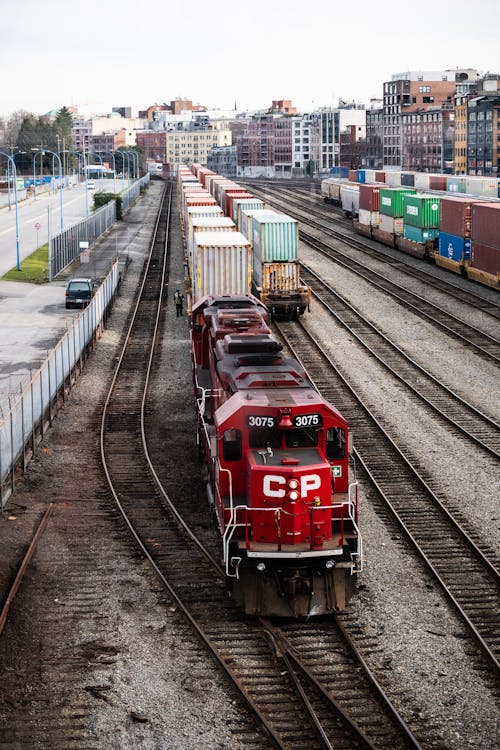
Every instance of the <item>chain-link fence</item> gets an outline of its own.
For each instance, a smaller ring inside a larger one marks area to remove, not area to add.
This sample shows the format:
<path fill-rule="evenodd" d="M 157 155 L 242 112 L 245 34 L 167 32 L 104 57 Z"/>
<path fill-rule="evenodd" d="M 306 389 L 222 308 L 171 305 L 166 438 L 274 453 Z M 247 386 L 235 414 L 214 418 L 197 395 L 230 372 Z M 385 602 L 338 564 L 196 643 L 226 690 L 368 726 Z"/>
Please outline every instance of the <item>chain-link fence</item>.
<path fill-rule="evenodd" d="M 109 307 L 119 283 L 119 262 L 115 262 L 89 304 L 76 319 L 37 371 L 32 372 L 28 383 L 18 396 L 10 397 L 0 410 L 0 506 L 2 510 L 7 499 L 14 489 L 17 468 L 24 470 L 58 409 L 61 401 L 81 370 L 89 349 L 99 334 Z"/>

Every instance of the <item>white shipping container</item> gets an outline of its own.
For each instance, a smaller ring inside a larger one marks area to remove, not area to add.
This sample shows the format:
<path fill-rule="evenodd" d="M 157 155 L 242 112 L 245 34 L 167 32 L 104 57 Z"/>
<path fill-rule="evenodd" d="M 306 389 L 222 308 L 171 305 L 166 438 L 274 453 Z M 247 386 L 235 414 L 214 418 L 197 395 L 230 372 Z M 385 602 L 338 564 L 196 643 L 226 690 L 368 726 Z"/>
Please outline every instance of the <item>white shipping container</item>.
<path fill-rule="evenodd" d="M 390 187 L 401 187 L 401 171 L 385 171 L 385 184 Z"/>
<path fill-rule="evenodd" d="M 365 184 L 372 183 L 376 182 L 376 170 L 372 169 L 366 169 L 365 172 Z"/>
<path fill-rule="evenodd" d="M 223 231 L 221 232 L 194 232 L 194 240 L 192 289 L 193 303 L 197 302 L 206 295 L 212 295 L 249 294 L 251 287 L 251 246 L 247 239 L 238 231 Z"/>
<path fill-rule="evenodd" d="M 378 227 L 380 223 L 380 213 L 377 211 L 371 212 L 365 209 L 359 209 L 359 223 L 363 224 L 367 226 L 374 226 Z"/>
<path fill-rule="evenodd" d="M 468 176 L 466 179 L 466 193 L 479 196 L 492 197 L 498 198 L 498 184 L 499 182 L 497 178 L 473 176 Z"/>
<path fill-rule="evenodd" d="M 425 191 L 430 189 L 430 179 L 431 175 L 428 173 L 424 173 L 416 172 L 414 175 L 414 187 L 418 190 L 423 190 Z"/>
<path fill-rule="evenodd" d="M 392 234 L 399 235 L 403 235 L 403 218 L 394 218 L 390 216 L 384 214 L 380 214 L 379 218 L 380 218 L 379 228 L 383 231 Z"/>
<path fill-rule="evenodd" d="M 188 265 L 191 273 L 193 260 L 194 244 L 194 234 L 197 232 L 236 231 L 236 225 L 230 218 L 225 216 L 221 213 L 220 215 L 208 217 L 206 216 L 199 216 L 190 218 L 187 243 L 188 257 Z"/>

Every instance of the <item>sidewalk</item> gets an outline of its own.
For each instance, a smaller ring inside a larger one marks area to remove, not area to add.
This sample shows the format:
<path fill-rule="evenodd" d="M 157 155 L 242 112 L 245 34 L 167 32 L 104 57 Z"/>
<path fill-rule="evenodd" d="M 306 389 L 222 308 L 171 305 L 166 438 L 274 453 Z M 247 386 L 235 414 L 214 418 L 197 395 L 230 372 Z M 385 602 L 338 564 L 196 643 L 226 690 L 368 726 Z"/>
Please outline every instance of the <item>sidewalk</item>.
<path fill-rule="evenodd" d="M 150 239 L 156 218 L 163 182 L 151 182 L 146 192 L 138 198 L 135 204 L 125 215 L 123 221 L 117 223 L 100 239 L 90 255 L 90 263 L 81 265 L 49 284 L 39 285 L 18 282 L 0 281 L 0 407 L 27 382 L 31 370 L 36 369 L 65 332 L 72 320 L 81 310 L 66 310 L 64 296 L 67 279 L 72 276 L 90 276 L 98 281 L 104 277 L 117 256 L 123 275 L 129 263 L 142 263 L 149 249 Z"/>

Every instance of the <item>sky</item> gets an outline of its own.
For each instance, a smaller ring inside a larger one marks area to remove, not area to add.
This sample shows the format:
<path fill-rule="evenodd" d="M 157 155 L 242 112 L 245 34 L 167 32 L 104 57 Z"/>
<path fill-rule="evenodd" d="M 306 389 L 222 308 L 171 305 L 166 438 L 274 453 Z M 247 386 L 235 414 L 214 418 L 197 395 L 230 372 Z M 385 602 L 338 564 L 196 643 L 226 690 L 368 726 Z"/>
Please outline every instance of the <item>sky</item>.
<path fill-rule="evenodd" d="M 63 106 L 77 105 L 85 114 L 109 113 L 114 106 L 131 106 L 133 115 L 152 104 L 184 98 L 211 108 L 247 110 L 267 108 L 273 99 L 290 99 L 301 112 L 324 106 L 337 106 L 339 98 L 368 105 L 371 98 L 382 98 L 383 84 L 395 74 L 411 70 L 432 71 L 461 68 L 500 73 L 500 0 L 454 0 L 356 0 L 350 3 L 331 0 L 252 0 L 244 3 L 209 0 L 87 0 L 5 0 L 0 18 L 0 117 L 6 117 L 20 109 L 40 115 Z"/>

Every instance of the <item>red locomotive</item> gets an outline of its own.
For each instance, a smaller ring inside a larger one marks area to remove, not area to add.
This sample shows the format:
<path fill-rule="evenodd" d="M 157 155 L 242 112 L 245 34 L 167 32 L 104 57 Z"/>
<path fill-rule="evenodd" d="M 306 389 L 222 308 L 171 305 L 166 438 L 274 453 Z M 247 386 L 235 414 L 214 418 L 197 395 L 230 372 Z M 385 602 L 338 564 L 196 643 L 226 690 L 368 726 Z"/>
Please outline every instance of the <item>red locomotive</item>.
<path fill-rule="evenodd" d="M 349 482 L 348 453 L 348 424 L 341 414 L 317 392 L 296 360 L 283 356 L 281 345 L 270 332 L 266 308 L 250 294 L 239 297 L 205 297 L 192 310 L 192 344 L 195 390 L 198 407 L 199 451 L 206 466 L 208 495 L 215 510 L 222 539 L 225 572 L 233 597 L 247 614 L 301 617 L 343 610 L 352 592 L 355 575 L 362 567 L 362 543 L 358 528 L 357 482 Z"/>

